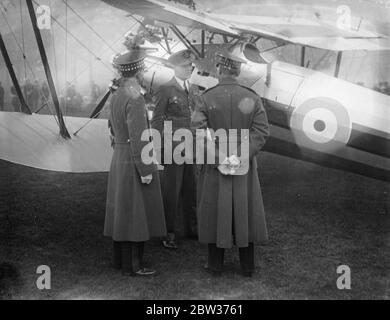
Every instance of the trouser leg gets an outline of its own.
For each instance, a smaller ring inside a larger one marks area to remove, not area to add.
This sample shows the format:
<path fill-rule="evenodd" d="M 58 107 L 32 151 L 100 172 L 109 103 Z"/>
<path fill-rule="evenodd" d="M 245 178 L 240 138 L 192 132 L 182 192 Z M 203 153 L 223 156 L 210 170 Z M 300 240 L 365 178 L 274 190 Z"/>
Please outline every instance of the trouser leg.
<path fill-rule="evenodd" d="M 248 275 L 249 277 L 253 273 L 255 268 L 254 257 L 254 245 L 253 243 L 249 243 L 248 247 L 245 247 L 239 248 L 239 252 L 241 268 L 244 275 Z"/>
<path fill-rule="evenodd" d="M 139 242 L 138 245 L 138 257 L 140 268 L 143 268 L 144 267 L 143 263 L 144 249 L 144 244 L 146 243 L 142 242 Z"/>
<path fill-rule="evenodd" d="M 121 250 L 121 242 L 113 241 L 113 267 L 116 269 L 120 269 L 121 267 L 121 260 L 122 255 Z"/>
<path fill-rule="evenodd" d="M 135 275 L 135 272 L 139 270 L 141 266 L 139 244 L 140 243 L 130 242 L 122 242 L 121 245 L 121 250 L 122 256 L 121 254 L 122 264 L 122 271 L 126 274 Z"/>
<path fill-rule="evenodd" d="M 164 166 L 163 183 L 163 190 L 162 190 L 167 231 L 169 233 L 175 233 L 176 221 L 180 191 L 181 187 L 183 170 L 183 165 L 169 164 Z"/>
<path fill-rule="evenodd" d="M 219 248 L 214 244 L 208 244 L 208 267 L 211 271 L 216 272 L 221 272 L 223 268 L 224 252 L 225 251 L 223 248 Z"/>
<path fill-rule="evenodd" d="M 196 205 L 196 182 L 195 178 L 194 165 L 186 164 L 184 166 L 182 188 L 182 199 L 183 217 L 184 231 L 185 235 L 190 236 L 196 236 L 197 232 Z"/>

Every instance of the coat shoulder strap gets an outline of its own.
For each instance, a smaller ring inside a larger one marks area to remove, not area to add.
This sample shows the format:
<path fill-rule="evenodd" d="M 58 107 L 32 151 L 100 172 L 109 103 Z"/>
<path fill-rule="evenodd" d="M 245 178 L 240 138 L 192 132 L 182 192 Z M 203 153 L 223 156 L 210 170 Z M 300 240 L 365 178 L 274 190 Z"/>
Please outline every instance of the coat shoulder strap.
<path fill-rule="evenodd" d="M 259 96 L 253 89 L 241 84 L 238 84 L 239 86 L 246 89 L 254 94 L 254 95 Z"/>
<path fill-rule="evenodd" d="M 218 87 L 220 85 L 218 84 L 205 90 L 202 94 L 203 95 L 212 90 Z"/>

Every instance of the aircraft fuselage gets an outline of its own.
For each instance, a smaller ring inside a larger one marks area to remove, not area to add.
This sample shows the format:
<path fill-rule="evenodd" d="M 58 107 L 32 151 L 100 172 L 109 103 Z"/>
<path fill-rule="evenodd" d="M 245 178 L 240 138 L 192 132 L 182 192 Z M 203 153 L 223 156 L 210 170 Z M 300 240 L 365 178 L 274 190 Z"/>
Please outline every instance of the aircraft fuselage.
<path fill-rule="evenodd" d="M 323 73 L 280 61 L 276 61 L 271 64 L 254 62 L 248 59 L 242 53 L 241 57 L 248 61 L 242 68 L 240 79 L 242 83 L 256 91 L 263 99 L 271 127 L 271 135 L 264 150 L 295 158 L 384 180 L 390 180 L 390 97 L 378 92 Z M 197 68 L 192 77 L 192 82 L 206 89 L 217 84 L 216 72 L 214 56 L 216 51 L 221 49 L 221 44 L 206 45 L 205 58 L 195 63 Z M 162 80 L 169 80 L 173 73 L 169 68 L 160 66 L 155 75 L 154 86 L 162 85 Z M 164 79 L 155 76 L 159 73 L 164 75 Z M 245 48 L 241 43 L 236 45 Z"/>

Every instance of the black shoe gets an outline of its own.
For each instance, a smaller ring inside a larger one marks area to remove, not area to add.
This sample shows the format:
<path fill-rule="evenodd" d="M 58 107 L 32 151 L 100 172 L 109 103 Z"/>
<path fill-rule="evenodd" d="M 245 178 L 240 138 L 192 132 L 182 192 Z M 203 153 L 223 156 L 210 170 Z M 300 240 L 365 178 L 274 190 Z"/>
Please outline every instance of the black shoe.
<path fill-rule="evenodd" d="M 145 277 L 148 276 L 152 276 L 156 274 L 156 271 L 152 269 L 146 268 L 142 268 L 135 272 L 122 270 L 122 275 L 127 276 L 133 277 L 137 276 L 141 276 Z"/>
<path fill-rule="evenodd" d="M 168 249 L 172 249 L 174 250 L 178 249 L 178 247 L 175 241 L 173 240 L 163 240 L 162 243 L 164 247 Z"/>
<path fill-rule="evenodd" d="M 164 247 L 170 249 L 174 249 L 174 250 L 178 249 L 178 247 L 175 240 L 175 234 L 171 233 L 168 233 L 166 240 L 163 240 L 162 243 Z"/>
<path fill-rule="evenodd" d="M 135 273 L 136 275 L 141 276 L 152 276 L 156 274 L 156 270 L 146 268 L 142 268 L 136 272 Z"/>

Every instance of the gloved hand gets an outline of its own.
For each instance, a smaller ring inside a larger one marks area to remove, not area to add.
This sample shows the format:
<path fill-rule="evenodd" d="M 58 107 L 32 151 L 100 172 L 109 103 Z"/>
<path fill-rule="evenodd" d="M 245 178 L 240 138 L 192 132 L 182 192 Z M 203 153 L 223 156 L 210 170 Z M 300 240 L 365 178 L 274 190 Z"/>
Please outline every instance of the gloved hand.
<path fill-rule="evenodd" d="M 149 185 L 152 181 L 153 177 L 151 173 L 150 175 L 143 177 L 141 177 L 141 181 L 144 185 L 145 184 Z"/>
<path fill-rule="evenodd" d="M 221 174 L 225 175 L 229 175 L 230 173 L 230 169 L 229 165 L 230 163 L 228 158 L 224 158 L 226 159 L 218 166 L 218 170 L 219 170 Z"/>
<path fill-rule="evenodd" d="M 234 174 L 236 170 L 238 170 L 241 164 L 241 162 L 239 158 L 235 155 L 233 155 L 228 158 L 229 162 L 229 166 L 230 168 L 231 174 Z"/>
<path fill-rule="evenodd" d="M 218 166 L 218 170 L 219 170 L 221 174 L 228 175 L 234 175 L 239 168 L 240 168 L 241 162 L 239 158 L 235 155 L 233 155 L 224 160 L 221 165 Z"/>

